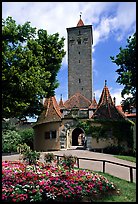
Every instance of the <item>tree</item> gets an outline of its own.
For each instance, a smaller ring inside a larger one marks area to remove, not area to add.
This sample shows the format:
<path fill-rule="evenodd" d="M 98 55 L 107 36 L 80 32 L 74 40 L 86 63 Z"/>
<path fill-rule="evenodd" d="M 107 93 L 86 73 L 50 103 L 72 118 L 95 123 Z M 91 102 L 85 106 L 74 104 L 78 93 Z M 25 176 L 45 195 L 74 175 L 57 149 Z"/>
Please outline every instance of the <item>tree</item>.
<path fill-rule="evenodd" d="M 136 33 L 135 33 L 127 39 L 127 43 L 126 48 L 123 49 L 122 47 L 118 48 L 120 49 L 120 52 L 117 56 L 116 54 L 116 58 L 112 56 L 113 57 L 110 57 L 113 63 L 116 63 L 119 67 L 116 71 L 119 75 L 119 76 L 116 81 L 117 82 L 120 84 L 124 85 L 124 87 L 121 93 L 121 94 L 123 98 L 125 94 L 127 95 L 131 94 L 133 96 L 128 98 L 122 101 L 122 106 L 123 104 L 124 109 L 130 109 L 131 104 L 132 105 L 135 106 L 136 104 Z"/>
<path fill-rule="evenodd" d="M 52 35 L 48 35 L 46 30 L 41 29 L 37 30 L 37 29 L 30 26 L 30 22 L 27 22 L 22 25 L 17 25 L 15 21 L 9 16 L 6 20 L 2 19 L 2 110 L 3 108 L 2 117 L 5 118 L 17 117 L 19 118 L 27 116 L 34 116 L 39 114 L 42 108 L 42 104 L 40 102 L 41 99 L 45 97 L 53 96 L 57 87 L 58 87 L 57 74 L 61 66 L 62 60 L 65 55 L 65 52 L 63 48 L 65 39 L 62 37 L 60 40 L 58 32 Z"/>

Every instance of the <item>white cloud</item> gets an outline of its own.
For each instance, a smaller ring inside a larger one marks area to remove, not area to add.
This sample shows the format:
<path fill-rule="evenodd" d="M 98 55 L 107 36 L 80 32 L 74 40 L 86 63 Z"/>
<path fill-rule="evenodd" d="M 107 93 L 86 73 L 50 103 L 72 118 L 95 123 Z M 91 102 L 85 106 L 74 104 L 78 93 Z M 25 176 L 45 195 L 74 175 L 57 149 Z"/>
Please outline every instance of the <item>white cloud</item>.
<path fill-rule="evenodd" d="M 93 28 L 94 42 L 93 51 L 95 50 L 94 48 L 100 41 L 108 38 L 110 33 L 114 31 L 117 36 L 116 39 L 120 40 L 123 37 L 124 33 L 128 32 L 130 28 L 135 29 L 136 13 L 136 3 L 134 2 L 75 2 L 2 2 L 2 17 L 5 18 L 8 16 L 12 16 L 18 23 L 22 24 L 27 21 L 30 21 L 32 26 L 45 29 L 48 31 L 48 34 L 53 34 L 59 31 L 60 37 L 64 36 L 67 40 L 67 35 L 66 28 L 71 27 L 75 27 L 79 19 L 80 10 L 82 13 L 82 19 L 86 25 L 88 24 L 92 24 Z M 67 41 L 65 41 L 65 49 L 67 52 Z M 111 14 L 112 9 L 114 11 L 112 15 Z M 64 60 L 67 62 L 67 59 Z"/>

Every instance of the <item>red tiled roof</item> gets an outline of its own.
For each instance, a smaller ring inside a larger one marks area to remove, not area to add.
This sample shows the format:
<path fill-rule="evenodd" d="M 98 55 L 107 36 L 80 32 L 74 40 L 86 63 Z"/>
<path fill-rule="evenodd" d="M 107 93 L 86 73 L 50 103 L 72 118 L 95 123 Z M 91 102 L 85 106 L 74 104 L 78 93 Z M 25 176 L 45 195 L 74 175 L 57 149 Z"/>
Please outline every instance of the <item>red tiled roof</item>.
<path fill-rule="evenodd" d="M 80 17 L 80 18 L 77 24 L 77 27 L 82 26 L 84 26 L 84 24 L 81 18 L 81 14 Z"/>
<path fill-rule="evenodd" d="M 89 109 L 96 109 L 97 107 L 97 103 L 95 97 L 95 95 L 90 106 L 89 105 Z"/>
<path fill-rule="evenodd" d="M 123 114 L 127 117 L 129 118 L 130 117 L 136 117 L 136 113 L 128 113 L 126 112 L 124 113 L 121 105 L 117 105 L 116 108 Z"/>
<path fill-rule="evenodd" d="M 39 117 L 37 121 L 36 125 L 39 124 L 48 122 L 61 121 L 61 114 L 58 103 L 57 102 L 55 96 L 48 98 L 45 99 L 44 106 L 44 110 Z"/>
<path fill-rule="evenodd" d="M 113 120 L 126 119 L 126 116 L 116 108 L 112 100 L 108 87 L 105 85 L 102 92 L 98 105 L 97 109 L 94 113 L 92 117 L 94 119 L 111 119 Z"/>
<path fill-rule="evenodd" d="M 108 103 L 112 104 L 113 105 L 114 104 L 111 97 L 108 87 L 105 85 L 102 92 L 98 105 L 99 107 L 102 103 L 102 106 L 104 103 L 104 105 Z"/>
<path fill-rule="evenodd" d="M 123 112 L 122 107 L 121 105 L 117 105 L 116 107 L 119 111 Z"/>
<path fill-rule="evenodd" d="M 59 107 L 60 109 L 65 108 L 62 98 L 62 95 L 59 102 Z"/>
<path fill-rule="evenodd" d="M 136 117 L 136 113 L 125 113 L 125 114 L 128 118 L 131 117 Z"/>
<path fill-rule="evenodd" d="M 83 109 L 84 107 L 84 109 L 89 107 L 91 103 L 88 99 L 81 94 L 79 93 L 75 93 L 74 95 L 67 100 L 64 104 L 64 105 L 67 109 L 71 109 L 75 107 L 80 108 L 78 109 Z"/>

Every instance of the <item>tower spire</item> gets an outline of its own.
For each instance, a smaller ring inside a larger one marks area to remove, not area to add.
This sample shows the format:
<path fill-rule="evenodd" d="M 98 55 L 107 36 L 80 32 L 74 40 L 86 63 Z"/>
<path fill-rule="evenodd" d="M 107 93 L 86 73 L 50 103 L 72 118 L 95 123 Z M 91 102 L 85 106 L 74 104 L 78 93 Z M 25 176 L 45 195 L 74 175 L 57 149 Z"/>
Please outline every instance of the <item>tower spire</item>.
<path fill-rule="evenodd" d="M 79 26 L 84 26 L 84 24 L 81 18 L 82 12 L 80 12 L 80 18 L 77 24 L 77 28 Z"/>
<path fill-rule="evenodd" d="M 80 20 L 81 18 L 82 12 L 80 12 Z"/>

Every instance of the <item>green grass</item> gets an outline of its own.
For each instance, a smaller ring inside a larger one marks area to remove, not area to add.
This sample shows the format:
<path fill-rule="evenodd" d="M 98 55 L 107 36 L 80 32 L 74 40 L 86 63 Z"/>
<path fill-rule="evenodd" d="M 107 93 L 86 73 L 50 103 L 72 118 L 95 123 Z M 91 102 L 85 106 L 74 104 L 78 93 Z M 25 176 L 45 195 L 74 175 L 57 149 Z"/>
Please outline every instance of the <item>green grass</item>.
<path fill-rule="evenodd" d="M 117 189 L 121 189 L 119 190 L 119 194 L 114 195 L 110 195 L 103 198 L 99 200 L 94 201 L 97 202 L 136 202 L 136 183 L 131 183 L 125 180 L 118 178 L 106 173 L 98 172 L 97 173 L 101 175 L 102 175 L 107 178 L 110 182 L 112 182 L 116 185 Z"/>
<path fill-rule="evenodd" d="M 130 156 L 116 155 L 114 155 L 114 157 L 125 160 L 133 162 L 137 163 L 136 162 L 136 157 Z"/>

